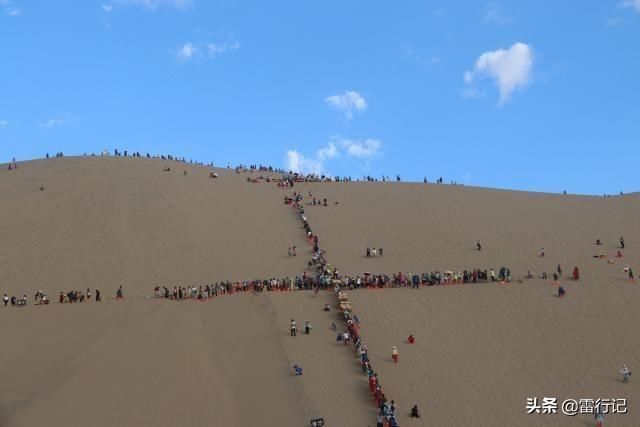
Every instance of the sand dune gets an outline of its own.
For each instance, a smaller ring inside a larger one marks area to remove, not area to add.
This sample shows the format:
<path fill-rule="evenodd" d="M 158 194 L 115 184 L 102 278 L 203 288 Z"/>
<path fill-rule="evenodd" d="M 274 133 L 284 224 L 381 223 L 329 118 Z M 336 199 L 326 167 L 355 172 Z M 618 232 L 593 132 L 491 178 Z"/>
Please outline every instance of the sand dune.
<path fill-rule="evenodd" d="M 639 365 L 640 342 L 634 335 L 640 289 L 620 272 L 624 264 L 637 265 L 640 254 L 640 206 L 638 194 L 611 198 L 541 194 L 449 186 L 397 183 L 307 183 L 286 192 L 269 183 L 247 184 L 246 177 L 221 168 L 218 180 L 208 179 L 210 169 L 170 161 L 121 158 L 61 158 L 20 163 L 18 171 L 0 170 L 0 251 L 1 293 L 30 297 L 40 288 L 54 298 L 61 291 L 101 288 L 105 297 L 113 296 L 117 287 L 124 284 L 126 300 L 0 309 L 0 333 L 5 342 L 0 358 L 5 373 L 0 384 L 0 426 L 54 425 L 307 425 L 310 418 L 323 417 L 330 426 L 374 425 L 376 411 L 352 347 L 337 344 L 330 323 L 339 323 L 337 312 L 322 312 L 322 305 L 335 301 L 331 291 L 229 294 L 204 303 L 147 298 L 153 286 L 205 285 L 219 280 L 295 276 L 304 272 L 311 250 L 295 211 L 282 204 L 283 196 L 295 190 L 328 199 L 329 207 L 305 206 L 306 214 L 330 260 L 343 273 L 382 273 L 510 267 L 516 280 L 508 285 L 484 284 L 350 292 L 354 308 L 363 321 L 361 331 L 386 393 L 398 403 L 401 425 L 591 425 L 590 417 L 525 415 L 526 397 L 591 398 L 628 398 L 630 411 L 627 416 L 608 416 L 607 425 L 638 425 L 636 385 L 620 383 L 616 370 L 625 362 L 633 370 Z M 550 280 L 522 280 L 527 270 L 551 273 L 558 263 L 568 272 L 577 264 L 583 278 L 578 282 L 561 279 L 568 295 L 560 300 Z M 289 319 L 313 322 L 312 335 L 288 336 Z M 622 235 L 627 241 L 623 259 L 592 258 L 601 251 L 612 256 Z M 383 258 L 365 258 L 365 246 L 384 247 Z M 425 416 L 419 420 L 409 419 L 407 413 L 417 403 Z M 400 346 L 400 364 L 389 361 L 392 345 Z M 304 376 L 295 377 L 290 370 L 294 363 L 304 366 Z M 299 257 L 287 257 L 286 249 L 296 244 Z M 403 343 L 410 332 L 418 339 L 413 347 Z M 474 249 L 479 238 L 484 250 Z"/>

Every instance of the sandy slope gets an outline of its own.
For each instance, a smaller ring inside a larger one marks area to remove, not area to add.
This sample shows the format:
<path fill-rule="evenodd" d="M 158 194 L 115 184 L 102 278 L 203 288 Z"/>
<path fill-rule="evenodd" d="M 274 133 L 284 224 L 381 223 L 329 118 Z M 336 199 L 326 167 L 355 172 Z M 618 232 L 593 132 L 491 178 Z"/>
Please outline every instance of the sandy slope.
<path fill-rule="evenodd" d="M 152 425 L 156 426 L 253 425 L 276 418 L 284 425 L 305 425 L 303 408 L 291 403 L 299 400 L 285 355 L 273 332 L 278 328 L 268 298 L 263 295 L 232 295 L 208 302 L 130 301 L 98 305 L 91 303 L 70 306 L 32 307 L 21 310 L 0 310 L 0 324 L 12 323 L 12 328 L 3 328 L 3 351 L 0 355 L 3 377 L 0 383 L 0 425 L 17 426 L 49 425 L 54 426 L 75 426 Z"/>
<path fill-rule="evenodd" d="M 601 264 L 590 257 L 601 250 L 614 255 L 619 236 L 624 236 L 628 244 L 627 256 L 638 261 L 640 254 L 640 198 L 635 195 L 609 198 L 526 193 L 432 184 L 388 183 L 335 183 L 331 184 L 308 184 L 297 187 L 305 196 L 310 188 L 317 198 L 328 198 L 328 207 L 308 207 L 306 213 L 314 230 L 321 238 L 320 243 L 343 272 L 409 272 L 499 267 L 503 265 L 511 268 L 515 275 L 525 275 L 528 268 L 537 274 L 546 269 L 549 273 L 559 262 L 566 270 L 578 264 L 589 272 L 601 269 Z M 384 258 L 367 259 L 364 252 L 367 246 L 384 248 Z M 481 240 L 485 250 L 478 252 L 475 247 L 476 240 Z M 599 237 L 605 245 L 599 248 L 592 244 Z M 537 256 L 543 246 L 547 255 L 543 260 Z"/>
<path fill-rule="evenodd" d="M 294 211 L 282 205 L 283 192 L 270 184 L 248 184 L 245 177 L 222 170 L 217 181 L 208 180 L 209 169 L 157 160 L 122 158 L 67 158 L 21 163 L 19 171 L 0 170 L 0 293 L 32 296 L 40 288 L 55 296 L 59 290 L 101 288 L 108 297 L 123 283 L 127 301 L 0 309 L 1 336 L 0 425 L 19 426 L 42 425 L 305 425 L 311 417 L 323 416 L 331 426 L 369 425 L 375 416 L 364 375 L 350 350 L 337 343 L 329 326 L 337 314 L 321 311 L 332 293 L 235 294 L 204 303 L 147 300 L 152 285 L 204 285 L 215 280 L 294 275 L 303 272 L 310 251 Z M 488 285 L 352 292 L 353 307 L 363 320 L 362 333 L 387 394 L 399 403 L 402 425 L 589 425 L 589 418 L 524 416 L 524 400 L 531 395 L 569 398 L 629 397 L 631 415 L 607 418 L 610 425 L 638 425 L 636 380 L 627 386 L 618 382 L 617 369 L 623 362 L 638 372 L 640 343 L 634 333 L 640 288 L 625 281 L 621 269 L 625 261 L 636 267 L 640 258 L 640 198 L 636 195 L 611 198 L 561 196 L 433 185 L 382 183 L 296 184 L 295 190 L 328 198 L 329 207 L 307 207 L 306 214 L 330 260 L 344 272 L 403 272 L 509 266 L 518 279 L 530 268 L 536 275 L 561 263 L 566 271 L 579 264 L 583 278 L 579 283 L 563 282 L 569 294 L 559 301 L 551 283 L 533 279 L 505 286 Z M 620 234 L 628 241 L 624 259 L 611 264 L 591 256 L 601 250 L 613 255 Z M 289 318 L 314 323 L 311 336 L 288 337 Z M 426 416 L 418 422 L 405 417 L 411 405 L 418 403 Z M 385 248 L 384 258 L 364 258 L 366 245 Z M 391 345 L 400 345 L 401 363 L 393 366 L 389 360 Z M 289 369 L 296 362 L 306 370 L 302 377 L 294 377 Z M 286 248 L 296 244 L 300 257 L 288 258 Z M 410 332 L 419 342 L 410 349 L 404 342 Z M 475 240 L 483 241 L 484 251 L 475 251 Z M 602 248 L 592 244 L 596 237 L 604 241 Z M 545 246 L 546 258 L 536 255 Z M 169 164 L 173 172 L 161 172 Z"/>
<path fill-rule="evenodd" d="M 97 288 L 112 296 L 121 283 L 129 294 L 146 294 L 156 284 L 169 286 L 211 283 L 216 280 L 235 280 L 301 274 L 307 259 L 287 257 L 287 248 L 292 245 L 303 246 L 298 223 L 288 210 L 283 209 L 279 190 L 270 185 L 247 184 L 246 177 L 223 170 L 219 180 L 208 180 L 209 169 L 175 162 L 129 158 L 99 158 L 65 158 L 23 163 L 17 171 L 0 170 L 0 236 L 0 271 L 3 281 L 0 291 L 32 296 L 36 290 L 42 289 L 52 295 L 62 290 Z M 166 164 L 172 168 L 171 172 L 161 171 Z M 42 184 L 46 191 L 38 191 Z"/>

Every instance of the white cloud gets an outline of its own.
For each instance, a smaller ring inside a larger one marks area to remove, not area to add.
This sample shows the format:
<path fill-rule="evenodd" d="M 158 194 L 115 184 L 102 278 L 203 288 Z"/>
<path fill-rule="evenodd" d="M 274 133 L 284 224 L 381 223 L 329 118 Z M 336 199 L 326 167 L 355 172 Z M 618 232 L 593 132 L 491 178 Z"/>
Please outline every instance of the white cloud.
<path fill-rule="evenodd" d="M 109 4 L 103 4 L 102 6 L 102 10 L 107 13 L 108 13 L 112 12 L 113 8 L 113 5 Z"/>
<path fill-rule="evenodd" d="M 10 16 L 18 16 L 21 14 L 21 10 L 16 8 L 11 7 L 6 10 L 6 13 Z"/>
<path fill-rule="evenodd" d="M 362 159 L 369 158 L 376 156 L 379 152 L 382 143 L 378 140 L 372 139 L 366 139 L 362 141 L 346 139 L 340 140 L 340 141 L 341 146 L 346 150 L 347 155 L 358 158 Z"/>
<path fill-rule="evenodd" d="M 323 160 L 327 159 L 331 159 L 339 155 L 339 154 L 338 150 L 336 146 L 333 142 L 329 142 L 327 146 L 318 150 L 317 155 L 318 159 Z"/>
<path fill-rule="evenodd" d="M 179 49 L 177 53 L 178 59 L 180 59 L 186 61 L 190 60 L 194 55 L 196 53 L 197 49 L 192 43 L 188 42 L 187 42 Z"/>
<path fill-rule="evenodd" d="M 1 121 L 0 119 L 0 128 L 5 128 L 9 126 L 9 122 L 6 120 L 2 119 Z"/>
<path fill-rule="evenodd" d="M 206 44 L 207 54 L 208 52 L 209 57 L 214 58 L 219 56 L 224 53 L 232 51 L 239 49 L 240 45 L 238 41 L 233 43 L 225 43 L 221 44 L 215 43 L 210 43 Z"/>
<path fill-rule="evenodd" d="M 286 168 L 293 172 L 308 174 L 312 173 L 320 175 L 324 173 L 323 161 L 316 159 L 311 159 L 307 158 L 296 150 L 287 150 Z"/>
<path fill-rule="evenodd" d="M 62 119 L 54 119 L 52 118 L 45 122 L 40 124 L 40 127 L 49 129 L 60 125 L 64 122 L 63 121 Z"/>
<path fill-rule="evenodd" d="M 202 59 L 205 55 L 209 58 L 214 59 L 222 55 L 222 54 L 234 51 L 240 48 L 240 43 L 236 41 L 231 43 L 200 43 L 196 44 L 189 42 L 184 43 L 184 45 L 175 51 L 178 60 L 184 62 L 194 59 Z"/>
<path fill-rule="evenodd" d="M 630 8 L 634 10 L 635 10 L 635 12 L 640 14 L 640 0 L 625 0 L 620 3 L 619 4 L 620 7 L 626 8 Z"/>
<path fill-rule="evenodd" d="M 528 45 L 523 43 L 516 43 L 507 50 L 503 49 L 485 52 L 479 56 L 475 63 L 473 70 L 464 72 L 464 80 L 467 85 L 472 84 L 476 77 L 487 77 L 495 79 L 497 85 L 500 93 L 500 104 L 503 104 L 509 100 L 514 90 L 524 88 L 531 80 L 534 57 L 532 48 Z"/>
<path fill-rule="evenodd" d="M 351 119 L 354 112 L 363 112 L 367 107 L 367 103 L 364 97 L 355 91 L 345 91 L 343 94 L 335 95 L 325 98 L 325 102 L 331 107 L 343 113 L 347 119 Z"/>
<path fill-rule="evenodd" d="M 341 149 L 345 153 L 347 157 L 354 158 L 361 160 L 368 160 L 380 154 L 381 142 L 374 139 L 366 139 L 362 141 L 356 140 L 346 139 L 335 136 L 330 140 L 326 146 L 316 151 L 315 156 L 308 157 L 304 155 L 296 150 L 288 150 L 286 153 L 286 168 L 291 171 L 305 174 L 312 173 L 320 175 L 327 174 L 325 166 L 325 161 L 341 156 Z"/>

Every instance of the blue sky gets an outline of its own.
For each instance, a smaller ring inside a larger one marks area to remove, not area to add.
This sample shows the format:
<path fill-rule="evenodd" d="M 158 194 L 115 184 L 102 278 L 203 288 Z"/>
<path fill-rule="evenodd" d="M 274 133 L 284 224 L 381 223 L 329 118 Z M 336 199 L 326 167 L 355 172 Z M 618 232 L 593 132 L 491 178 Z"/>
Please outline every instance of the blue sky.
<path fill-rule="evenodd" d="M 543 2 L 348 1 L 288 1 L 174 0 L 52 1 L 0 0 L 0 160 L 37 158 L 60 150 L 71 155 L 117 148 L 156 153 L 172 153 L 215 164 L 262 163 L 356 177 L 400 174 L 404 181 L 443 178 L 470 185 L 529 190 L 595 194 L 639 191 L 640 121 L 640 0 L 618 0 Z"/>

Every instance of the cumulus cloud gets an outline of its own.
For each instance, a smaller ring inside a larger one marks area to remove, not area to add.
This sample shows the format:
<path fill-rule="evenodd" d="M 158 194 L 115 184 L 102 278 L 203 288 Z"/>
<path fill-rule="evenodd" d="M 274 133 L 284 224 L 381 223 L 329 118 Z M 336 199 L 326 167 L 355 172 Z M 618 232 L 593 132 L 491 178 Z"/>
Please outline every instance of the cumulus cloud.
<path fill-rule="evenodd" d="M 343 113 L 347 119 L 353 118 L 354 112 L 363 112 L 367 107 L 367 103 L 364 97 L 356 91 L 347 91 L 342 94 L 334 95 L 325 98 L 325 102 L 331 107 Z"/>
<path fill-rule="evenodd" d="M 62 119 L 56 119 L 52 118 L 47 121 L 40 124 L 40 127 L 49 129 L 60 125 L 64 122 L 63 121 Z"/>
<path fill-rule="evenodd" d="M 194 47 L 192 43 L 188 42 L 187 42 L 178 50 L 177 55 L 178 59 L 180 60 L 187 61 L 191 59 L 195 54 L 197 50 L 195 46 Z"/>
<path fill-rule="evenodd" d="M 293 172 L 308 174 L 312 173 L 313 174 L 322 175 L 324 172 L 324 166 L 322 161 L 318 159 L 308 158 L 296 150 L 290 150 L 286 152 L 287 157 L 286 161 L 287 165 L 287 169 Z"/>
<path fill-rule="evenodd" d="M 620 3 L 619 4 L 620 7 L 633 9 L 635 12 L 640 14 L 640 0 L 625 0 Z"/>
<path fill-rule="evenodd" d="M 349 156 L 356 157 L 361 159 L 365 159 L 370 158 L 376 156 L 379 152 L 382 143 L 378 140 L 372 139 L 366 139 L 362 141 L 346 139 L 340 141 L 343 148 Z"/>
<path fill-rule="evenodd" d="M 5 128 L 9 126 L 9 122 L 6 120 L 2 119 L 1 121 L 0 119 L 0 128 Z"/>
<path fill-rule="evenodd" d="M 466 84 L 469 85 L 473 84 L 476 78 L 488 77 L 494 79 L 499 90 L 500 94 L 500 104 L 503 104 L 509 100 L 514 90 L 524 88 L 531 80 L 534 58 L 533 49 L 529 45 L 522 43 L 516 43 L 508 49 L 500 49 L 493 51 L 488 51 L 481 54 L 476 61 L 473 70 L 466 71 L 463 77 Z"/>
<path fill-rule="evenodd" d="M 108 13 L 112 12 L 113 8 L 113 5 L 109 4 L 103 4 L 101 7 L 104 12 Z"/>
<path fill-rule="evenodd" d="M 373 139 L 358 140 L 346 139 L 334 135 L 325 147 L 319 148 L 313 156 L 306 156 L 295 149 L 286 151 L 286 168 L 291 171 L 305 174 L 312 173 L 320 175 L 327 174 L 327 170 L 325 166 L 326 161 L 334 158 L 339 157 L 343 154 L 348 158 L 355 158 L 359 160 L 368 160 L 380 155 L 381 141 Z"/>

